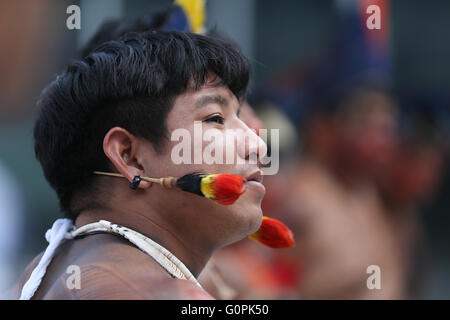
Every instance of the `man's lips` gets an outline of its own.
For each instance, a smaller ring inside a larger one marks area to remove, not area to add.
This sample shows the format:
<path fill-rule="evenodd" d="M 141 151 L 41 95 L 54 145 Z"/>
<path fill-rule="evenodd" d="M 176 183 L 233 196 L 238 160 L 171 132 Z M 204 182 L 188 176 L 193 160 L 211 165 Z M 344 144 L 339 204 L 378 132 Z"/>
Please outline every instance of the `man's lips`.
<path fill-rule="evenodd" d="M 247 176 L 245 184 L 246 188 L 253 189 L 262 193 L 265 193 L 265 186 L 262 184 L 263 180 L 262 170 L 258 170 L 253 173 Z"/>
<path fill-rule="evenodd" d="M 261 183 L 263 182 L 263 175 L 261 170 L 256 170 L 256 171 L 252 173 L 247 176 L 246 175 L 246 179 L 249 183 L 249 181 L 253 181 Z"/>

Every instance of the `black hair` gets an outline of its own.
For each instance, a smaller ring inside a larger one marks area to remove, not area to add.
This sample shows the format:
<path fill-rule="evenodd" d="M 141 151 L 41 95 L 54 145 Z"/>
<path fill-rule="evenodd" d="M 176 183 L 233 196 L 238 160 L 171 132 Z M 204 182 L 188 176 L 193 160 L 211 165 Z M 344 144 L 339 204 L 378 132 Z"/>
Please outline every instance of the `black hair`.
<path fill-rule="evenodd" d="M 167 140 L 166 118 L 177 95 L 181 94 L 189 88 L 197 89 L 205 83 L 210 72 L 239 99 L 243 99 L 249 80 L 249 65 L 247 60 L 235 45 L 221 39 L 184 32 L 170 31 L 151 31 L 143 33 L 128 33 L 119 40 L 104 43 L 83 59 L 75 61 L 43 91 L 37 104 L 38 114 L 34 129 L 35 154 L 42 167 L 46 179 L 57 194 L 61 210 L 70 218 L 74 219 L 85 206 L 95 206 L 99 203 L 95 200 L 96 178 L 92 171 L 112 171 L 111 163 L 103 151 L 102 142 L 107 131 L 114 126 L 119 126 L 127 130 L 132 134 L 149 140 L 159 152 Z"/>

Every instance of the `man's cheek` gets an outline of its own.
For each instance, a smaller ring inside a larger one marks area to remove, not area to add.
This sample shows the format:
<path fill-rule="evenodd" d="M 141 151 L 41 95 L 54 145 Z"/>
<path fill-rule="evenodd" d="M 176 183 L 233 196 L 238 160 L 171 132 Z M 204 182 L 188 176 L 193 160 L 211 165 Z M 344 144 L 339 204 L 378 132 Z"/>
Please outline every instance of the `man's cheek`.
<path fill-rule="evenodd" d="M 225 153 L 225 138 L 223 134 L 220 130 L 212 128 L 214 129 L 209 129 L 204 132 L 203 139 L 203 148 L 202 153 L 203 163 L 209 165 L 220 165 L 225 163 L 224 159 Z"/>

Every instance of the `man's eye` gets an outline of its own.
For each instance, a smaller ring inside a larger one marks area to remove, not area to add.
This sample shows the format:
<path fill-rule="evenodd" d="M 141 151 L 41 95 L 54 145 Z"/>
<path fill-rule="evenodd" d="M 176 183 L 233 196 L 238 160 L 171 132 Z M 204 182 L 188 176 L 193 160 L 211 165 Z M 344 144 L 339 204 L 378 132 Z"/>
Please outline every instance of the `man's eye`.
<path fill-rule="evenodd" d="M 215 115 L 213 116 L 204 120 L 207 122 L 215 122 L 220 124 L 224 124 L 225 119 L 221 116 L 219 115 Z"/>

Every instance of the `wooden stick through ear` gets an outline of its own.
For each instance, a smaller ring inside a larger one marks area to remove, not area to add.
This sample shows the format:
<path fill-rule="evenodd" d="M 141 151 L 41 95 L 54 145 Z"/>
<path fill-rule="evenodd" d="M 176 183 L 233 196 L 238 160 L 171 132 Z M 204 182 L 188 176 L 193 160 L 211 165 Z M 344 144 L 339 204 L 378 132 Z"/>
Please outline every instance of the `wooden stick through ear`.
<path fill-rule="evenodd" d="M 176 187 L 184 191 L 204 197 L 223 205 L 231 205 L 245 192 L 246 188 L 245 183 L 247 180 L 242 176 L 234 174 L 207 174 L 199 172 L 190 172 L 178 178 L 170 177 L 155 178 L 135 176 L 129 187 L 135 190 L 141 180 L 156 183 L 165 188 L 171 188 Z M 109 172 L 94 171 L 93 174 L 125 178 L 122 174 Z"/>
<path fill-rule="evenodd" d="M 154 178 L 148 177 L 140 177 L 141 179 L 142 180 L 154 183 L 156 183 L 163 187 L 167 188 L 171 188 L 175 186 L 177 181 L 177 179 L 173 177 Z M 103 175 L 108 176 L 125 178 L 122 174 L 106 172 L 99 171 L 95 171 L 92 173 L 99 175 Z"/>

